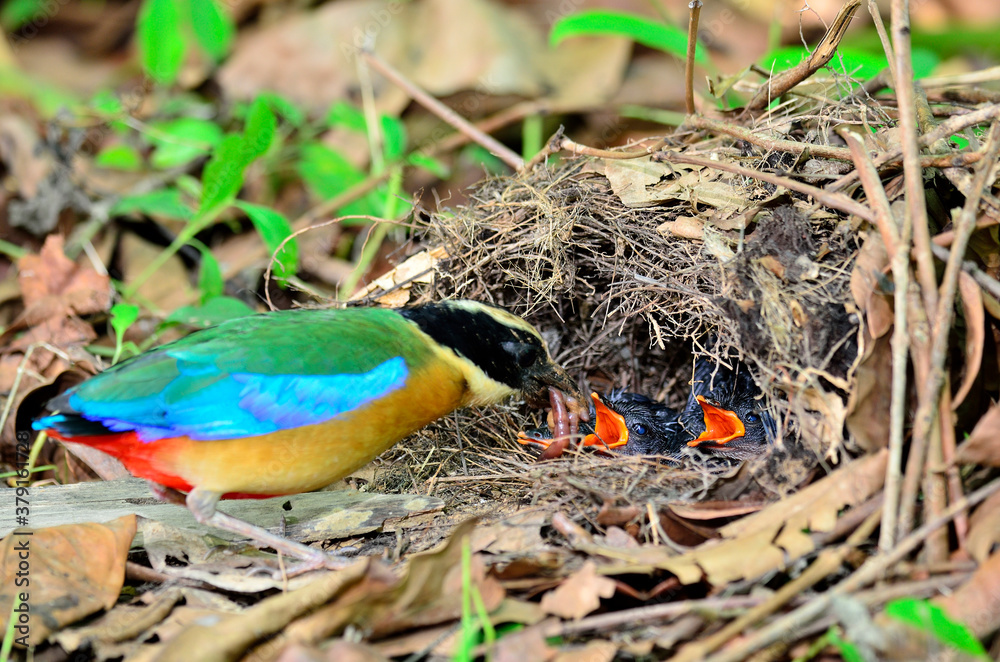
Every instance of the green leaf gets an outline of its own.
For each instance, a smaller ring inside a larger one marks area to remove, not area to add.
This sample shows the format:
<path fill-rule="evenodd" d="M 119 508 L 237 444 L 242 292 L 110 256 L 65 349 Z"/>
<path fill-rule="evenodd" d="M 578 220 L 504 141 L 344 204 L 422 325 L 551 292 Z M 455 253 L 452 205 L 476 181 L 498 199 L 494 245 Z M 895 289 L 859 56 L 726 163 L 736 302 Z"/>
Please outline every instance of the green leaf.
<path fill-rule="evenodd" d="M 252 104 L 247 115 L 243 136 L 243 157 L 246 165 L 265 153 L 272 143 L 276 129 L 277 123 L 276 118 L 265 99 L 257 98 Z"/>
<path fill-rule="evenodd" d="M 228 296 L 220 296 L 212 299 L 200 306 L 184 306 L 177 309 L 164 320 L 164 325 L 182 324 L 182 325 L 200 328 L 205 328 L 219 324 L 225 321 L 255 314 L 255 311 L 242 301 Z"/>
<path fill-rule="evenodd" d="M 100 90 L 91 98 L 90 105 L 93 110 L 107 117 L 116 117 L 122 114 L 124 111 L 120 98 L 110 90 Z"/>
<path fill-rule="evenodd" d="M 910 598 L 905 598 L 886 603 L 885 612 L 890 617 L 929 633 L 943 643 L 962 652 L 988 659 L 987 653 L 982 644 L 965 625 L 952 619 L 941 607 L 929 601 Z"/>
<path fill-rule="evenodd" d="M 292 231 L 289 221 L 280 213 L 270 208 L 240 201 L 236 205 L 246 213 L 260 235 L 268 249 L 269 255 L 273 255 L 284 240 L 291 235 Z M 293 239 L 284 244 L 281 251 L 276 257 L 274 272 L 280 278 L 288 278 L 296 273 L 298 264 L 298 251 L 297 242 Z"/>
<path fill-rule="evenodd" d="M 206 215 L 229 204 L 242 187 L 244 170 L 247 164 L 244 158 L 244 138 L 237 134 L 228 134 L 217 148 L 203 170 L 202 197 L 198 215 Z"/>
<path fill-rule="evenodd" d="M 302 126 L 307 119 L 305 113 L 289 99 L 275 93 L 266 92 L 259 95 L 258 98 L 266 103 L 289 124 L 297 128 Z"/>
<path fill-rule="evenodd" d="M 345 157 L 323 144 L 314 142 L 304 144 L 301 148 L 301 157 L 296 164 L 296 169 L 312 193 L 321 200 L 330 199 L 365 180 L 365 174 L 348 161 Z M 375 192 L 338 210 L 344 215 L 357 214 L 373 214 L 376 208 L 373 195 L 377 197 Z"/>
<path fill-rule="evenodd" d="M 622 12 L 598 10 L 591 10 L 568 15 L 555 23 L 550 33 L 550 43 L 554 46 L 568 38 L 579 36 L 608 35 L 627 37 L 643 45 L 664 51 L 682 59 L 686 58 L 687 46 L 687 33 L 675 27 L 637 15 Z M 707 54 L 703 45 L 699 41 L 696 45 L 695 60 L 703 65 L 708 63 Z"/>
<path fill-rule="evenodd" d="M 5 4 L 0 13 L 0 23 L 6 31 L 13 32 L 26 25 L 34 19 L 42 14 L 46 4 L 45 0 L 13 0 Z"/>
<path fill-rule="evenodd" d="M 332 128 L 338 127 L 362 133 L 366 132 L 367 128 L 367 124 L 362 110 L 342 100 L 338 100 L 331 107 L 326 118 L 326 126 Z"/>
<path fill-rule="evenodd" d="M 123 197 L 111 208 L 110 213 L 114 215 L 122 215 L 136 213 L 172 219 L 189 220 L 194 217 L 194 211 L 183 202 L 181 194 L 176 188 L 164 188 L 147 193 Z"/>
<path fill-rule="evenodd" d="M 154 123 L 150 127 L 154 130 L 150 135 L 151 140 L 157 147 L 151 158 L 151 164 L 158 169 L 167 169 L 181 166 L 207 154 L 223 140 L 223 133 L 220 127 L 212 122 L 195 118 L 182 118 L 171 121 Z"/>
<path fill-rule="evenodd" d="M 217 63 L 227 54 L 231 45 L 235 31 L 234 25 L 228 15 L 223 12 L 215 0 L 188 0 L 191 22 L 195 38 L 208 55 Z"/>
<path fill-rule="evenodd" d="M 94 160 L 95 165 L 100 167 L 125 171 L 139 171 L 142 167 L 142 157 L 134 148 L 126 144 L 113 144 L 101 150 L 96 156 Z"/>
<path fill-rule="evenodd" d="M 201 265 L 198 285 L 201 292 L 201 302 L 204 303 L 223 294 L 225 284 L 220 265 L 209 249 L 200 242 L 191 242 L 201 253 Z"/>
<path fill-rule="evenodd" d="M 395 161 L 399 159 L 404 155 L 407 143 L 407 137 L 405 127 L 399 119 L 385 115 L 380 116 L 381 129 L 384 141 L 384 153 L 386 161 Z"/>
<path fill-rule="evenodd" d="M 826 637 L 830 644 L 837 648 L 845 662 L 866 662 L 865 658 L 857 648 L 851 643 L 841 638 L 832 628 L 827 632 Z"/>
<path fill-rule="evenodd" d="M 144 69 L 157 82 L 168 84 L 175 80 L 182 64 L 185 48 L 180 25 L 180 14 L 175 0 L 145 0 L 138 18 L 137 31 L 137 40 Z"/>
<path fill-rule="evenodd" d="M 443 162 L 420 152 L 413 152 L 407 156 L 407 162 L 412 166 L 425 169 L 440 179 L 447 179 L 450 175 L 450 168 Z"/>
<path fill-rule="evenodd" d="M 470 162 L 484 169 L 488 173 L 492 175 L 499 175 L 508 172 L 507 166 L 501 160 L 486 149 L 479 145 L 471 144 L 463 148 L 461 154 L 461 161 Z"/>
<path fill-rule="evenodd" d="M 110 323 L 115 333 L 116 341 L 115 352 L 113 356 L 112 363 L 117 363 L 122 352 L 124 336 L 127 330 L 138 318 L 140 310 L 139 306 L 124 303 L 120 303 L 113 306 L 110 311 L 111 316 Z"/>

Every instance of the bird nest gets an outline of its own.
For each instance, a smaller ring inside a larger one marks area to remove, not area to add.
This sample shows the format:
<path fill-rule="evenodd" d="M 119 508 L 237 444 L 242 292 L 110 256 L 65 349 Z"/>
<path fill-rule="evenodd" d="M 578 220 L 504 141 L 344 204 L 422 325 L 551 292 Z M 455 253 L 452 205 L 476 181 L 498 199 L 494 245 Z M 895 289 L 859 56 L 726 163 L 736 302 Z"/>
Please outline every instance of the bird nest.
<path fill-rule="evenodd" d="M 851 265 L 857 249 L 848 220 L 811 202 L 743 177 L 714 177 L 711 191 L 727 190 L 743 204 L 708 206 L 699 204 L 690 188 L 651 205 L 626 205 L 620 183 L 620 162 L 576 158 L 553 167 L 540 167 L 518 177 L 491 178 L 476 186 L 464 208 L 429 216 L 420 223 L 421 246 L 439 258 L 429 277 L 385 279 L 367 293 L 377 300 L 407 287 L 407 301 L 457 297 L 488 301 L 524 316 L 541 330 L 555 359 L 578 377 L 585 392 L 624 387 L 681 409 L 689 396 L 694 356 L 706 355 L 715 360 L 734 355 L 750 366 L 779 425 L 779 439 L 772 452 L 744 468 L 758 492 L 774 498 L 796 487 L 825 458 L 836 459 L 847 443 L 843 430 L 845 403 L 857 357 L 859 322 L 850 293 Z M 506 485 L 508 496 L 539 498 L 556 496 L 574 484 L 572 476 L 588 475 L 587 483 L 613 485 L 622 472 L 635 478 L 618 483 L 618 495 L 671 499 L 705 490 L 719 475 L 733 474 L 693 456 L 682 471 L 649 471 L 650 461 L 607 460 L 586 453 L 544 469 L 515 440 L 517 429 L 538 424 L 538 415 L 512 406 L 489 414 L 466 412 L 432 426 L 397 451 L 414 457 L 378 474 L 378 489 L 458 489 L 496 497 L 489 486 Z M 719 149 L 720 144 L 698 143 L 699 152 Z M 760 158 L 761 166 L 774 162 L 774 155 Z"/>

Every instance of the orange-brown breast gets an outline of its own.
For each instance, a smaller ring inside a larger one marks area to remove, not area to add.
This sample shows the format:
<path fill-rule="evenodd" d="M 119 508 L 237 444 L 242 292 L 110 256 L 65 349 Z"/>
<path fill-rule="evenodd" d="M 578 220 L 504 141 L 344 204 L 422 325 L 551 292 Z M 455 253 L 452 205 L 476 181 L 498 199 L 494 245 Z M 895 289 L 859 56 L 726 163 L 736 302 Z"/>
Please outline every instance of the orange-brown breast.
<path fill-rule="evenodd" d="M 285 430 L 265 435 L 225 440 L 197 441 L 182 437 L 145 443 L 137 441 L 127 445 L 102 445 L 103 450 L 119 457 L 133 474 L 181 489 L 192 486 L 215 492 L 270 495 L 292 494 L 316 490 L 340 479 L 366 464 L 403 438 L 467 403 L 469 398 L 463 374 L 452 362 L 432 361 L 428 366 L 411 374 L 404 387 L 357 410 L 321 424 Z"/>

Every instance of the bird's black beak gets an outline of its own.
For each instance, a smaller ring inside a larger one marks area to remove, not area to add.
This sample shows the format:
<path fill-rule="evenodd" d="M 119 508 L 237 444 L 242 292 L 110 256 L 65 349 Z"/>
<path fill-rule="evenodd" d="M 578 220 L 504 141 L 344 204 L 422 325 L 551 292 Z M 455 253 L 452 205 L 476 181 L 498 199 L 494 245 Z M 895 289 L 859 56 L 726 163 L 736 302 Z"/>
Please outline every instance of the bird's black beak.
<path fill-rule="evenodd" d="M 553 387 L 564 394 L 568 411 L 579 416 L 581 420 L 589 420 L 589 408 L 581 391 L 575 382 L 564 369 L 550 361 L 546 363 L 539 363 L 525 371 L 522 391 L 527 403 L 533 407 L 544 408 L 549 407 L 549 387 Z"/>
<path fill-rule="evenodd" d="M 702 409 L 704 415 L 705 431 L 695 439 L 688 442 L 688 446 L 697 447 L 703 445 L 717 447 L 744 436 L 746 431 L 743 422 L 735 412 L 720 407 L 710 402 L 703 396 L 697 394 L 696 398 Z"/>

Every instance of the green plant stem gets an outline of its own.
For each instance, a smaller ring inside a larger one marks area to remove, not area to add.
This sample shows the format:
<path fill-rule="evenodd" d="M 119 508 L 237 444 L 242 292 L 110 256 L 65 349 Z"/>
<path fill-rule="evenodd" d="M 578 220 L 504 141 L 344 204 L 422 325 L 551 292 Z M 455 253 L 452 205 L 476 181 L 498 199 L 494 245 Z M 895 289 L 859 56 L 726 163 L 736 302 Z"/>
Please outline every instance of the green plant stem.
<path fill-rule="evenodd" d="M 6 255 L 15 261 L 19 260 L 30 253 L 29 251 L 5 240 L 0 239 L 0 253 Z"/>
<path fill-rule="evenodd" d="M 340 287 L 340 298 L 344 300 L 350 298 L 359 283 L 366 273 L 377 255 L 383 241 L 394 222 L 386 221 L 378 224 L 370 231 L 355 269 L 345 278 Z M 385 200 L 384 211 L 385 218 L 394 219 L 398 202 L 398 195 L 402 185 L 402 167 L 396 166 L 389 179 Z"/>
<path fill-rule="evenodd" d="M 536 154 L 541 151 L 543 144 L 543 117 L 539 114 L 534 114 L 527 117 L 523 120 L 522 131 L 522 158 L 527 162 Z"/>
<path fill-rule="evenodd" d="M 3 639 L 2 645 L 0 645 L 0 662 L 7 662 L 10 658 L 13 645 L 15 630 L 15 625 L 17 618 L 17 613 L 16 609 L 20 606 L 21 602 L 19 597 L 19 593 L 15 592 L 11 611 Z"/>
<path fill-rule="evenodd" d="M 126 300 L 131 300 L 141 286 L 166 263 L 181 248 L 188 243 L 200 232 L 211 225 L 216 219 L 229 205 L 229 201 L 191 220 L 178 235 L 170 245 L 158 254 L 132 283 L 127 286 L 122 296 Z"/>

